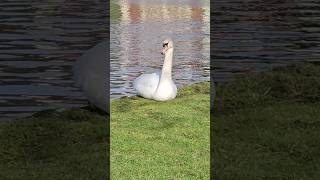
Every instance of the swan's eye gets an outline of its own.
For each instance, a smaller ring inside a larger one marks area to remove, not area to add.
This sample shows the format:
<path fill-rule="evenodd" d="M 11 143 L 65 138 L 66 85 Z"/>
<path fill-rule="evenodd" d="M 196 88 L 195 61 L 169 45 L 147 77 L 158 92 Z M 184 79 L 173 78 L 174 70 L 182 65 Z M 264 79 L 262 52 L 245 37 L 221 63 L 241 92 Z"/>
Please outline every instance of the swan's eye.
<path fill-rule="evenodd" d="M 164 47 L 168 45 L 168 43 L 164 43 L 163 46 Z"/>

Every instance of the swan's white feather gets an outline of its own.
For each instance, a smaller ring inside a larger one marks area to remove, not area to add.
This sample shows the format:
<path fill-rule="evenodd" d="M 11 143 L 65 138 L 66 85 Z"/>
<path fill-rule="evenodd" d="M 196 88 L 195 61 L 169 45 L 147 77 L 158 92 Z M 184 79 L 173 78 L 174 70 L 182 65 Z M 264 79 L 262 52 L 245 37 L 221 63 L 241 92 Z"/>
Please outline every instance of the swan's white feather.
<path fill-rule="evenodd" d="M 159 101 L 165 101 L 170 100 L 175 98 L 177 93 L 177 88 L 173 81 L 164 81 L 161 85 L 160 87 L 159 85 L 157 90 L 153 95 L 153 99 Z"/>
<path fill-rule="evenodd" d="M 147 98 L 152 98 L 153 95 L 159 83 L 160 77 L 160 72 L 154 72 L 156 73 L 148 74 L 144 74 L 140 75 L 137 79 L 134 80 L 133 85 L 134 88 L 140 96 Z"/>
<path fill-rule="evenodd" d="M 134 81 L 133 85 L 139 95 L 145 98 L 152 99 L 159 101 L 165 101 L 170 100 L 175 98 L 177 93 L 177 88 L 171 77 L 172 64 L 173 48 L 173 43 L 171 39 L 164 40 L 162 54 L 166 55 L 165 56 L 164 62 L 161 73 L 144 74 L 140 76 Z"/>

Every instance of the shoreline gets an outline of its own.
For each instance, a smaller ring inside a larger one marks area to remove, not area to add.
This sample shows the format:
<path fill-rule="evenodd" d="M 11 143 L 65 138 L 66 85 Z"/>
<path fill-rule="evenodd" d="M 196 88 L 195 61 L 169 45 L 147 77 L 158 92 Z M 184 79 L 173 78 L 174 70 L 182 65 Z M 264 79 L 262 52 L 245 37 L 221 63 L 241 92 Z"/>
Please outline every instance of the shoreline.
<path fill-rule="evenodd" d="M 217 85 L 214 112 L 210 114 L 209 105 L 210 82 L 198 83 L 179 89 L 177 99 L 166 102 L 158 102 L 137 97 L 122 98 L 111 102 L 111 118 L 110 127 L 112 131 L 108 131 L 108 115 L 99 113 L 90 108 L 70 109 L 61 112 L 51 111 L 38 113 L 30 117 L 16 121 L 0 122 L 0 159 L 0 177 L 6 178 L 25 179 L 31 174 L 33 178 L 44 179 L 50 176 L 57 179 L 87 177 L 101 179 L 108 176 L 107 168 L 108 164 L 100 159 L 108 159 L 107 149 L 109 145 L 108 137 L 110 132 L 112 143 L 110 148 L 112 168 L 111 177 L 124 177 L 133 178 L 132 174 L 139 174 L 143 177 L 153 178 L 154 176 L 166 178 L 204 178 L 209 177 L 209 134 L 211 133 L 213 142 L 212 157 L 211 162 L 221 162 L 214 165 L 213 175 L 218 178 L 225 179 L 237 177 L 247 179 L 256 177 L 273 178 L 288 178 L 317 177 L 317 169 L 320 156 L 318 152 L 320 131 L 318 120 L 320 116 L 320 66 L 307 63 L 292 66 L 277 68 L 271 71 L 242 75 L 229 82 Z M 211 116 L 211 132 L 209 128 Z M 165 166 L 158 166 L 165 163 Z"/>
<path fill-rule="evenodd" d="M 179 87 L 177 87 L 177 91 L 179 91 L 181 89 L 186 88 L 193 85 L 197 84 L 202 83 L 210 82 L 210 80 L 202 80 L 204 81 L 199 81 L 188 84 L 185 84 Z M 136 94 L 132 94 L 132 95 L 123 96 L 116 98 L 111 98 L 111 95 L 110 98 L 110 102 L 116 100 L 123 99 L 121 98 L 125 98 L 140 97 Z"/>
<path fill-rule="evenodd" d="M 0 163 L 1 176 L 5 179 L 9 178 L 20 179 L 47 179 L 48 177 L 56 179 L 64 179 L 72 177 L 72 179 L 82 178 L 95 179 L 102 179 L 108 177 L 108 164 L 101 159 L 108 159 L 109 154 L 107 154 L 109 133 L 108 122 L 110 118 L 108 114 L 99 113 L 94 109 L 86 107 L 69 109 L 59 112 L 54 110 L 42 111 L 31 116 L 13 121 L 0 122 L 0 147 Z M 125 123 L 128 122 L 123 110 L 129 110 L 128 102 L 133 101 L 137 104 L 137 100 L 142 103 L 141 106 L 149 104 L 157 105 L 162 104 L 163 108 L 168 108 L 164 103 L 170 103 L 174 107 L 179 100 L 180 102 L 176 109 L 185 106 L 187 102 L 194 102 L 189 98 L 201 97 L 197 100 L 201 105 L 202 113 L 207 114 L 203 123 L 206 123 L 206 132 L 201 139 L 192 140 L 189 149 L 193 143 L 209 141 L 209 82 L 197 84 L 183 88 L 178 91 L 178 98 L 169 102 L 158 102 L 137 97 L 124 98 L 111 102 L 111 129 L 116 130 L 122 130 L 114 126 L 113 122 L 117 121 Z M 156 120 L 153 128 L 149 127 L 150 132 L 154 131 L 154 128 L 164 128 L 170 131 L 175 119 L 179 117 L 181 113 L 173 111 L 173 113 L 179 113 L 172 118 L 168 119 L 164 117 L 164 121 L 157 120 L 158 117 L 155 112 L 150 116 L 155 116 Z M 196 177 L 204 172 L 209 177 L 209 157 L 203 156 L 207 161 L 200 158 L 203 164 L 204 168 L 199 169 Z M 176 147 L 170 151 L 174 152 L 177 147 L 181 148 L 179 143 L 175 145 L 175 143 L 163 147 L 170 148 Z M 170 138 L 173 140 L 180 136 L 185 139 L 186 134 L 169 133 L 176 136 Z M 209 155 L 209 148 L 205 148 L 205 154 Z M 185 174 L 184 169 L 178 169 L 179 172 Z M 195 129 L 188 127 L 191 134 Z M 122 119 L 114 115 L 124 115 Z M 141 122 L 136 121 L 138 129 Z M 182 124 L 181 128 L 190 124 Z M 117 140 L 113 137 L 113 145 Z M 148 117 L 143 119 L 148 123 Z M 155 164 L 155 166 L 148 166 L 154 168 L 159 166 Z M 131 116 L 132 119 L 139 116 Z M 190 108 L 189 113 L 194 111 Z M 110 133 L 117 133 L 115 130 Z M 142 147 L 137 145 L 135 148 Z M 186 168 L 192 168 L 192 165 Z M 139 110 L 135 108 L 132 110 Z M 130 127 L 131 130 L 135 128 Z"/>

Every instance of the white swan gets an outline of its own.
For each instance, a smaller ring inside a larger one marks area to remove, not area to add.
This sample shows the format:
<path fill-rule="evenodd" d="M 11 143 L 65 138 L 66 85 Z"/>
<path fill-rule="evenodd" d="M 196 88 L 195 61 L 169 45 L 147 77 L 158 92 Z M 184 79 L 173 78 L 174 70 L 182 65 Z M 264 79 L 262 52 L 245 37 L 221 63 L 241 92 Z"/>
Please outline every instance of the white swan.
<path fill-rule="evenodd" d="M 165 55 L 165 57 L 161 73 L 144 74 L 140 75 L 137 79 L 135 79 L 133 83 L 134 89 L 139 93 L 137 94 L 145 98 L 152 99 L 159 101 L 163 101 L 170 100 L 175 98 L 177 93 L 177 88 L 175 84 L 172 79 L 172 63 L 173 51 L 174 49 L 172 40 L 168 39 L 166 39 L 163 43 L 163 49 L 161 53 L 161 54 Z"/>
<path fill-rule="evenodd" d="M 76 80 L 76 85 L 82 89 L 88 98 L 90 102 L 105 112 L 109 113 L 109 105 L 108 101 L 109 89 L 109 85 L 107 80 L 109 79 L 109 73 L 107 72 L 108 68 L 109 52 L 108 53 L 109 41 L 105 41 L 100 43 L 82 55 L 76 62 L 73 69 L 74 77 L 75 82 Z"/>

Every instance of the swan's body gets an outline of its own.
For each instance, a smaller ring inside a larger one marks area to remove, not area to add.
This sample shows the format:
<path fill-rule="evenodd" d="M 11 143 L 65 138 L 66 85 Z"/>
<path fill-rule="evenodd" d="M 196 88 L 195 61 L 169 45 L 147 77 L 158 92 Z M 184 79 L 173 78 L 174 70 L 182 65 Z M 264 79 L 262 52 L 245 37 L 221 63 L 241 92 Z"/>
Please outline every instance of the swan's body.
<path fill-rule="evenodd" d="M 134 89 L 136 89 L 139 95 L 143 97 L 151 99 L 152 98 L 155 91 L 159 83 L 160 77 L 161 75 L 158 71 L 157 73 L 147 74 L 143 74 L 137 78 L 134 82 Z"/>
<path fill-rule="evenodd" d="M 177 88 L 174 82 L 173 82 L 171 73 L 172 69 L 173 46 L 173 44 L 171 40 L 165 40 L 163 46 L 164 47 L 162 52 L 165 56 L 163 67 L 161 72 L 154 73 L 150 74 L 143 74 L 136 79 L 133 83 L 134 89 L 139 93 L 137 94 L 145 98 L 152 99 L 159 101 L 163 101 L 170 100 L 175 98 L 177 93 Z"/>
<path fill-rule="evenodd" d="M 109 89 L 109 85 L 107 80 L 109 79 L 109 73 L 107 73 L 108 65 L 107 61 L 109 58 L 108 51 L 109 42 L 105 41 L 97 45 L 88 51 L 77 60 L 73 70 L 74 72 L 74 80 L 76 81 L 76 85 L 82 89 L 88 98 L 89 101 L 96 106 L 109 114 L 109 105 L 108 101 Z"/>

